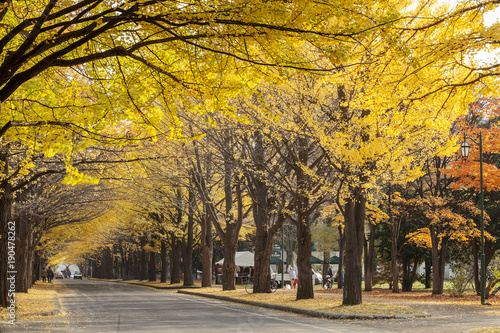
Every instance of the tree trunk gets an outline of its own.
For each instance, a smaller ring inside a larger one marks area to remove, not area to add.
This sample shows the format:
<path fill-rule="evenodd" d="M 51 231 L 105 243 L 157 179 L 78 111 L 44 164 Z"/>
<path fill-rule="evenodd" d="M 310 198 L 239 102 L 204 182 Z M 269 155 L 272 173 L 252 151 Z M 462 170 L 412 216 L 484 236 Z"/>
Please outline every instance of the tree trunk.
<path fill-rule="evenodd" d="M 432 283 L 431 285 L 432 265 L 432 259 L 430 258 L 426 258 L 425 261 L 425 282 L 424 280 L 425 288 L 427 289 L 431 288 Z"/>
<path fill-rule="evenodd" d="M 106 248 L 106 260 L 107 264 L 105 267 L 106 274 L 106 278 L 110 278 L 113 279 L 115 278 L 114 273 L 114 266 L 113 253 L 113 249 L 112 247 L 110 248 Z"/>
<path fill-rule="evenodd" d="M 438 234 L 438 230 L 433 226 L 429 227 L 431 237 L 432 249 L 432 257 L 433 279 L 433 287 L 432 294 L 437 295 L 443 294 L 444 288 L 444 279 L 445 259 L 447 247 L 447 239 L 445 238 L 439 239 Z"/>
<path fill-rule="evenodd" d="M 181 282 L 181 267 L 182 249 L 182 245 L 181 240 L 177 238 L 174 233 L 171 233 L 172 241 L 172 257 L 171 280 L 171 284 L 177 284 Z"/>
<path fill-rule="evenodd" d="M 298 248 L 297 259 L 297 274 L 299 283 L 296 298 L 297 300 L 314 298 L 311 259 L 312 254 L 311 223 L 310 219 L 313 212 L 310 211 L 310 199 L 308 195 L 311 180 L 310 177 L 300 165 L 308 165 L 309 152 L 308 149 L 308 138 L 298 137 L 298 168 L 294 169 L 297 181 L 297 188 L 295 208 L 295 212 L 297 216 L 297 243 Z"/>
<path fill-rule="evenodd" d="M 237 241 L 239 234 L 239 229 L 232 210 L 233 206 L 233 181 L 235 177 L 233 173 L 234 167 L 228 152 L 224 156 L 224 191 L 225 213 L 226 227 L 224 232 L 219 224 L 213 208 L 211 210 L 213 220 L 224 247 L 224 260 L 222 268 L 222 284 L 223 290 L 236 290 L 235 283 L 235 256 L 237 248 Z M 231 150 L 230 141 L 230 137 L 225 137 L 224 141 L 229 152 Z M 237 191 L 237 195 L 242 194 Z"/>
<path fill-rule="evenodd" d="M 125 249 L 123 245 L 123 242 L 120 242 L 119 245 L 119 249 L 121 260 L 121 274 L 119 278 L 121 279 L 125 279 L 128 277 L 129 273 L 129 258 L 127 258 L 127 255 Z"/>
<path fill-rule="evenodd" d="M 194 233 L 194 195 L 192 191 L 189 191 L 188 204 L 188 213 L 187 234 L 187 238 L 185 243 L 183 247 L 184 271 L 184 286 L 190 286 L 194 285 L 193 270 L 193 255 Z"/>
<path fill-rule="evenodd" d="M 224 244 L 224 261 L 222 267 L 222 284 L 223 290 L 236 290 L 235 281 L 235 256 L 237 248 L 234 243 L 227 239 L 223 242 Z"/>
<path fill-rule="evenodd" d="M 259 174 L 253 174 L 248 176 L 250 193 L 252 196 L 252 208 L 256 231 L 254 262 L 254 275 L 253 293 L 271 293 L 271 272 L 269 264 L 273 248 L 273 234 L 269 232 L 268 197 L 268 189 L 266 183 L 261 179 Z M 263 172 L 265 160 L 264 155 L 263 135 L 258 131 L 254 133 L 255 135 L 255 145 L 253 157 L 257 168 L 259 172 Z"/>
<path fill-rule="evenodd" d="M 202 287 L 212 287 L 212 267 L 213 247 L 212 222 L 210 218 L 205 213 L 204 220 L 201 224 L 202 228 L 202 238 L 201 242 L 203 263 Z"/>
<path fill-rule="evenodd" d="M 391 256 L 392 284 L 392 292 L 395 293 L 399 293 L 399 277 L 398 256 L 397 239 L 398 233 L 397 229 L 398 230 L 397 226 L 394 225 L 394 222 L 391 223 Z"/>
<path fill-rule="evenodd" d="M 41 278 L 41 270 L 42 266 L 41 263 L 41 259 L 38 251 L 34 251 L 36 252 L 33 252 L 33 262 L 34 264 L 32 274 L 32 284 L 33 284 Z"/>
<path fill-rule="evenodd" d="M 130 247 L 128 256 L 129 258 L 129 276 L 125 277 L 128 279 L 137 279 L 138 276 L 137 275 L 138 270 L 137 263 L 137 251 L 132 247 Z"/>
<path fill-rule="evenodd" d="M 114 245 L 110 247 L 109 256 L 110 267 L 109 265 L 110 277 L 113 279 L 117 279 L 118 275 L 117 268 L 117 257 L 115 251 L 116 253 L 116 248 Z"/>
<path fill-rule="evenodd" d="M 370 232 L 370 236 L 368 241 L 366 241 L 367 245 L 367 249 L 365 251 L 365 291 L 372 291 L 372 285 L 373 271 L 375 252 L 375 233 L 377 226 L 373 224 L 369 224 Z"/>
<path fill-rule="evenodd" d="M 268 221 L 267 209 L 257 207 L 253 209 L 256 222 L 256 233 L 254 265 L 254 293 L 271 293 L 270 282 L 271 278 L 270 271 L 270 263 L 273 247 L 273 239 L 274 235 L 273 231 L 267 229 Z M 260 204 L 263 204 L 263 196 L 261 200 Z M 254 203 L 254 205 L 258 205 L 258 203 Z"/>
<path fill-rule="evenodd" d="M 312 268 L 311 264 L 312 246 L 311 231 L 308 216 L 299 216 L 298 218 L 297 235 L 298 250 L 297 257 L 297 264 L 298 286 L 296 298 L 297 300 L 314 298 L 314 295 L 312 279 Z"/>
<path fill-rule="evenodd" d="M 270 282 L 271 277 L 270 274 L 270 261 L 272 253 L 273 245 L 273 236 L 270 236 L 268 232 L 261 227 L 261 230 L 257 230 L 256 233 L 255 249 L 254 258 L 254 293 L 271 293 Z"/>
<path fill-rule="evenodd" d="M 477 240 L 473 240 L 473 260 L 474 258 L 473 264 L 474 284 L 475 290 L 478 296 L 481 294 L 480 280 L 479 273 L 479 265 L 478 244 Z"/>
<path fill-rule="evenodd" d="M 297 234 L 296 227 L 294 224 L 288 223 L 285 226 L 285 241 L 286 257 L 286 261 L 288 265 L 292 265 L 294 263 L 294 259 L 295 243 L 297 239 Z"/>
<path fill-rule="evenodd" d="M 404 256 L 402 262 L 403 269 L 402 284 L 402 291 L 405 292 L 410 292 L 412 289 L 413 284 L 414 280 L 414 273 L 413 268 L 416 264 L 416 261 L 414 259 L 415 264 L 413 265 L 412 266 L 412 261 L 409 257 Z"/>
<path fill-rule="evenodd" d="M 29 239 L 28 234 L 28 224 L 25 216 L 22 216 L 16 220 L 16 252 L 15 256 L 16 272 L 16 292 L 28 292 L 28 253 L 29 249 L 28 242 Z"/>
<path fill-rule="evenodd" d="M 338 289 L 343 289 L 344 283 L 344 274 L 343 276 L 344 266 L 343 264 L 344 260 L 345 238 L 345 232 L 341 224 L 338 226 L 339 236 L 339 261 L 337 275 L 337 285 Z"/>
<path fill-rule="evenodd" d="M 147 253 L 145 249 L 144 249 L 147 243 L 147 240 L 145 236 L 140 237 L 140 275 L 139 279 L 142 280 L 147 280 L 147 266 L 148 262 L 147 257 Z"/>
<path fill-rule="evenodd" d="M 165 283 L 167 280 L 167 253 L 166 242 L 163 238 L 161 241 L 161 275 L 160 279 L 161 283 Z"/>
<path fill-rule="evenodd" d="M 29 219 L 28 224 L 28 238 L 27 245 L 28 243 L 27 260 L 28 265 L 27 278 L 27 289 L 31 289 L 33 285 L 35 280 L 34 279 L 34 271 L 36 267 L 35 267 L 37 263 L 35 253 L 35 248 L 37 244 L 35 244 L 33 232 L 33 224 L 32 224 Z"/>
<path fill-rule="evenodd" d="M 417 277 L 417 270 L 420 263 L 416 260 L 415 259 L 412 266 L 411 277 L 411 284 L 409 286 L 409 290 L 407 291 L 412 291 L 413 282 L 416 281 Z"/>
<path fill-rule="evenodd" d="M 362 188 L 357 188 L 353 191 L 354 197 L 348 199 L 344 207 L 345 221 L 345 239 L 346 243 L 345 260 L 345 281 L 343 293 L 343 305 L 357 305 L 362 303 L 362 259 L 364 232 L 364 226 L 366 203 L 366 199 L 365 195 L 361 193 Z"/>
<path fill-rule="evenodd" d="M 248 175 L 248 185 L 252 199 L 252 208 L 254 220 L 256 228 L 256 235 L 254 259 L 254 293 L 271 293 L 270 282 L 270 260 L 273 248 L 273 241 L 274 235 L 279 229 L 283 223 L 283 219 L 278 219 L 273 226 L 269 210 L 268 186 L 259 173 L 265 173 L 265 152 L 262 133 L 258 131 L 255 134 L 255 144 L 253 157 L 258 173 L 254 174 Z"/>
<path fill-rule="evenodd" d="M 233 178 L 227 175 L 232 174 L 232 168 L 228 167 L 228 162 L 226 166 L 225 193 L 226 207 L 226 229 L 223 234 L 220 227 L 217 228 L 220 237 L 223 242 L 224 248 L 224 260 L 222 268 L 222 284 L 223 290 L 236 290 L 235 281 L 236 270 L 235 261 L 239 233 L 242 223 L 242 195 L 239 183 L 236 186 L 237 188 L 235 192 L 238 199 L 238 215 L 236 220 L 235 220 L 231 211 L 233 202 L 231 184 Z"/>
<path fill-rule="evenodd" d="M 397 245 L 400 228 L 400 224 L 399 221 L 395 222 L 392 213 L 392 206 L 391 202 L 392 194 L 392 184 L 389 184 L 389 215 L 390 219 L 391 241 L 391 260 L 392 282 L 392 293 L 399 293 L 399 276 L 398 255 L 399 257 L 398 244 Z"/>
<path fill-rule="evenodd" d="M 156 253 L 153 251 L 149 251 L 149 256 L 148 271 L 148 275 L 149 281 L 153 281 L 152 282 L 156 281 Z M 154 248 L 154 242 L 152 239 L 150 243 L 151 248 Z"/>
<path fill-rule="evenodd" d="M 327 261 L 330 257 L 330 252 L 324 251 L 323 254 L 324 261 L 322 267 L 322 274 L 324 278 L 327 274 L 328 276 L 328 270 L 330 265 L 329 264 Z M 333 280 L 334 276 L 331 276 L 333 282 Z"/>

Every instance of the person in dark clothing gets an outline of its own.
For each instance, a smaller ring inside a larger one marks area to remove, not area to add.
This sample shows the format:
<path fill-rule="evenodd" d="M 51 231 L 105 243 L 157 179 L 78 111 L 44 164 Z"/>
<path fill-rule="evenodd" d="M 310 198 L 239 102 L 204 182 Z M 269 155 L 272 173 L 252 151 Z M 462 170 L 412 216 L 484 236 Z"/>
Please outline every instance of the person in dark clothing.
<path fill-rule="evenodd" d="M 51 283 L 54 277 L 54 273 L 51 268 L 50 265 L 47 270 L 47 278 L 49 283 Z"/>
<path fill-rule="evenodd" d="M 41 277 L 43 282 L 45 282 L 45 281 L 47 277 L 47 272 L 45 268 L 43 268 L 41 272 Z"/>

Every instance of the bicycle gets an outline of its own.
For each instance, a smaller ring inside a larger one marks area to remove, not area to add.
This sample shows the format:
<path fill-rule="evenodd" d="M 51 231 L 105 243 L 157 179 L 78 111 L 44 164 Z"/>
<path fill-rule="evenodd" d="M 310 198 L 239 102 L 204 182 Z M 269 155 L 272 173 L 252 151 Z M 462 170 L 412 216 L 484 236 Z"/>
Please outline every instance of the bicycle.
<path fill-rule="evenodd" d="M 328 290 L 332 289 L 333 281 L 332 277 L 330 275 L 326 275 L 324 279 L 323 280 L 323 289 L 327 289 Z"/>
<path fill-rule="evenodd" d="M 253 276 L 251 277 L 249 277 L 245 286 L 245 289 L 248 294 L 253 294 L 254 280 Z M 271 292 L 274 293 L 278 288 L 278 283 L 273 277 L 270 282 Z"/>

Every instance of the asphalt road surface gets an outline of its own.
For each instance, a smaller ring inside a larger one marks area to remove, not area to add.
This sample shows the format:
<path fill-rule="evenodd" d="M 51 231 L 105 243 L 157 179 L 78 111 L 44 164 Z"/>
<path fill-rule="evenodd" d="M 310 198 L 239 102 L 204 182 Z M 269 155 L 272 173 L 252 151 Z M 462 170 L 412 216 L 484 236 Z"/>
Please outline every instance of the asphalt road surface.
<path fill-rule="evenodd" d="M 174 291 L 160 290 L 131 285 L 83 280 L 59 280 L 55 282 L 60 302 L 65 314 L 54 319 L 23 322 L 14 327 L 0 325 L 0 332 L 169 332 L 194 332 L 198 333 L 219 332 L 372 332 L 465 332 L 478 327 L 500 327 L 500 315 L 486 313 L 476 317 L 467 312 L 464 316 L 448 315 L 435 315 L 430 318 L 375 320 L 348 320 L 342 321 L 313 318 L 272 310 L 180 294 Z"/>

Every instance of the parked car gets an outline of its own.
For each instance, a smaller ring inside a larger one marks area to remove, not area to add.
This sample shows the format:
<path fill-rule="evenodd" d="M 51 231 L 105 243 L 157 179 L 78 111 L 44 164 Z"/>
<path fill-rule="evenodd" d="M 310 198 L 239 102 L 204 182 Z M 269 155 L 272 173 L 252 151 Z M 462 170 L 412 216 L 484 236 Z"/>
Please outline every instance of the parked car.
<path fill-rule="evenodd" d="M 313 284 L 322 284 L 323 280 L 323 276 L 313 268 L 312 270 L 313 280 Z"/>
<path fill-rule="evenodd" d="M 73 278 L 76 279 L 82 279 L 82 274 L 80 272 L 76 272 L 73 274 Z"/>
<path fill-rule="evenodd" d="M 316 271 L 312 268 L 312 281 L 313 285 L 322 284 L 323 280 L 323 278 L 321 274 Z M 272 269 L 271 270 L 271 276 L 276 279 L 279 285 L 281 286 L 281 273 L 274 273 Z M 290 281 L 289 274 L 285 272 L 284 277 L 285 284 L 290 284 Z M 298 277 L 298 272 L 297 275 Z"/>
<path fill-rule="evenodd" d="M 64 277 L 62 273 L 60 272 L 56 272 L 54 276 L 56 280 L 57 279 L 64 279 Z"/>

